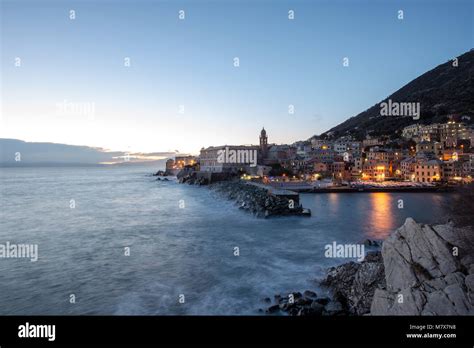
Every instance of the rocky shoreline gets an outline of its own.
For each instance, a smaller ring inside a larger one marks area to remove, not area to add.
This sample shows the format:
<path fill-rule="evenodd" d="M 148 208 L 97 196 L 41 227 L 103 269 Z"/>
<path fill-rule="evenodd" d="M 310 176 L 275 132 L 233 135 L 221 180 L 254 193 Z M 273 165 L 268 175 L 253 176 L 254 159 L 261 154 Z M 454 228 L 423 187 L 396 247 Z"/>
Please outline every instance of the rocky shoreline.
<path fill-rule="evenodd" d="M 347 314 L 339 302 L 331 300 L 329 297 L 319 297 L 316 292 L 307 290 L 302 293 L 300 292 L 295 292 L 283 295 L 279 294 L 274 296 L 274 303 L 268 307 L 265 311 L 266 314 L 280 314 L 285 313 L 291 316 L 328 316 L 343 315 Z M 264 300 L 268 305 L 272 302 L 270 298 L 265 298 Z M 264 313 L 263 308 L 258 311 Z"/>
<path fill-rule="evenodd" d="M 193 169 L 187 169 L 181 171 L 177 176 L 178 182 L 193 185 L 206 186 L 224 198 L 235 201 L 237 206 L 241 209 L 250 213 L 259 218 L 265 218 L 279 216 L 310 216 L 311 212 L 307 209 L 304 209 L 301 205 L 287 197 L 270 194 L 267 189 L 249 184 L 240 180 L 234 175 L 222 175 L 219 181 L 211 183 L 208 178 L 199 176 Z"/>
<path fill-rule="evenodd" d="M 208 185 L 212 190 L 228 199 L 235 201 L 239 208 L 249 212 L 257 217 L 263 217 L 301 215 L 307 215 L 301 205 L 294 202 L 292 203 L 289 198 L 269 194 L 268 191 L 263 188 L 255 186 L 239 181 L 223 181 Z"/>
<path fill-rule="evenodd" d="M 417 223 L 409 217 L 402 226 L 389 236 L 383 244 L 381 251 L 369 252 L 361 263 L 351 262 L 330 268 L 320 285 L 329 291 L 333 298 L 320 298 L 297 293 L 286 294 L 284 301 L 280 295 L 275 295 L 275 303 L 267 308 L 265 312 L 271 314 L 276 313 L 294 315 L 474 315 L 474 231 L 470 228 L 457 228 L 451 223 L 443 225 L 426 225 Z"/>

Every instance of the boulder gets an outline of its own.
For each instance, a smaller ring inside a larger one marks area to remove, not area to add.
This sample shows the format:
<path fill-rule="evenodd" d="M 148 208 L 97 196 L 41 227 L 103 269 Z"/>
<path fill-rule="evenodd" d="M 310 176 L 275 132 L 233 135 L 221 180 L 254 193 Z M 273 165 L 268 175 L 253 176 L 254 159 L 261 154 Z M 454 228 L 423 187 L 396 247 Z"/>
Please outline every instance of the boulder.
<path fill-rule="evenodd" d="M 362 263 L 351 262 L 335 267 L 329 269 L 326 278 L 320 283 L 324 286 L 329 287 L 336 301 L 342 304 L 344 310 L 356 315 L 360 315 L 369 313 L 373 296 L 376 289 L 384 285 L 384 269 L 381 257 L 379 252 L 369 253 Z"/>
<path fill-rule="evenodd" d="M 413 219 L 408 218 L 403 226 L 393 233 L 383 244 L 382 255 L 385 272 L 385 285 L 375 291 L 372 302 L 370 313 L 374 315 L 474 315 L 474 299 L 471 288 L 474 277 L 470 272 L 474 260 L 473 255 L 472 242 L 474 238 L 474 233 L 470 230 L 456 228 L 451 223 L 433 226 L 416 223 Z"/>
<path fill-rule="evenodd" d="M 317 294 L 314 292 L 309 290 L 305 290 L 307 291 L 304 291 L 303 295 L 304 297 L 309 299 L 313 299 L 317 298 Z"/>
<path fill-rule="evenodd" d="M 266 311 L 266 312 L 271 314 L 274 313 L 278 312 L 280 309 L 281 308 L 277 305 L 273 305 L 273 306 L 268 307 Z"/>

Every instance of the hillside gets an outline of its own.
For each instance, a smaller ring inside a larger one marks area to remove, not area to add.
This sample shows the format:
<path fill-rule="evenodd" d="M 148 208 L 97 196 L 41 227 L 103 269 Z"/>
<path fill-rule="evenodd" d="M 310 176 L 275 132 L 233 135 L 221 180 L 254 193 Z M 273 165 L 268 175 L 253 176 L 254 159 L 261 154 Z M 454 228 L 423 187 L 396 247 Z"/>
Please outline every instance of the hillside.
<path fill-rule="evenodd" d="M 438 66 L 415 79 L 382 101 L 376 104 L 367 110 L 353 117 L 324 133 L 323 136 L 330 132 L 334 132 L 334 135 L 339 136 L 350 133 L 358 138 L 364 137 L 366 132 L 376 135 L 392 135 L 398 132 L 405 126 L 418 122 L 428 124 L 445 121 L 447 114 L 463 114 L 472 116 L 470 122 L 474 121 L 474 49 L 471 50 L 458 57 L 458 67 L 453 67 L 452 60 Z M 398 102 L 419 102 L 421 110 L 420 120 L 416 121 L 409 117 L 380 116 L 380 103 L 390 100 Z"/>

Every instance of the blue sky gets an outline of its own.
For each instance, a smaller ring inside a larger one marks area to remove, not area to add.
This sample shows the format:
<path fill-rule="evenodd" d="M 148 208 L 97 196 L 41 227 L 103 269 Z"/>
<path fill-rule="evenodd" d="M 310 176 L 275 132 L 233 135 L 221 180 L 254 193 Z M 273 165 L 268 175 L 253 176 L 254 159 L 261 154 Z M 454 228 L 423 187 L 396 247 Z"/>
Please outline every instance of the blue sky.
<path fill-rule="evenodd" d="M 178 151 L 197 153 L 202 146 L 229 144 L 256 144 L 261 127 L 265 126 L 271 143 L 289 143 L 318 134 L 370 107 L 421 74 L 473 47 L 473 6 L 470 0 L 361 1 L 357 0 L 333 1 L 269 1 L 224 1 L 139 1 L 16 1 L 2 0 L 1 64 L 2 72 L 2 112 L 0 137 L 94 146 L 126 151 Z M 57 106 L 65 101 L 77 105 L 94 105 L 94 114 L 65 111 Z M 185 9 L 186 20 L 178 20 L 178 12 Z M 240 68 L 233 67 L 233 57 L 240 58 Z M 295 20 L 288 20 L 289 9 L 295 10 Z M 76 11 L 76 19 L 71 21 L 68 14 L 71 9 Z M 130 57 L 131 67 L 124 67 L 124 57 Z M 288 114 L 289 104 L 295 105 L 295 114 Z M 404 10 L 404 20 L 398 20 L 398 10 Z M 349 57 L 349 67 L 343 67 L 343 57 Z M 15 57 L 21 58 L 21 67 L 15 67 Z M 179 113 L 180 105 L 184 105 L 184 114 Z"/>

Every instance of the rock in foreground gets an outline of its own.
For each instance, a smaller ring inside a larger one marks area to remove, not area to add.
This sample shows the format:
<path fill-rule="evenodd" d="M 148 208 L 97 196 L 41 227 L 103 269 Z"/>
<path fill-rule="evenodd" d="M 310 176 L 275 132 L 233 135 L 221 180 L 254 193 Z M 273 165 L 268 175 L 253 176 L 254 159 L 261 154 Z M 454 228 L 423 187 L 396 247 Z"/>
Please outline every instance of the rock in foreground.
<path fill-rule="evenodd" d="M 344 311 L 353 315 L 474 315 L 474 230 L 457 228 L 450 224 L 431 226 L 417 223 L 409 217 L 401 228 L 395 231 L 383 244 L 381 252 L 369 253 L 361 263 L 351 262 L 329 269 L 326 277 L 320 284 L 328 287 L 336 301 L 342 304 Z"/>
<path fill-rule="evenodd" d="M 269 306 L 264 313 L 271 314 L 285 314 L 291 316 L 323 316 L 344 315 L 349 314 L 344 311 L 341 304 L 326 297 L 318 297 L 316 293 L 307 289 L 302 295 L 300 292 L 295 292 L 284 295 L 274 295 L 274 304 Z"/>
<path fill-rule="evenodd" d="M 412 219 L 408 218 L 403 226 L 393 233 L 383 244 L 382 252 L 385 274 L 386 286 L 375 291 L 370 311 L 372 315 L 474 315 L 474 232 L 469 229 L 462 229 L 456 228 L 450 224 L 433 226 L 418 224 Z"/>
<path fill-rule="evenodd" d="M 349 314 L 358 315 L 369 314 L 373 296 L 376 289 L 385 286 L 385 277 L 381 251 L 368 253 L 363 262 L 349 262 L 336 267 L 333 267 L 328 270 L 327 276 L 320 284 L 330 288 L 335 300 L 341 303 L 343 307 Z"/>

